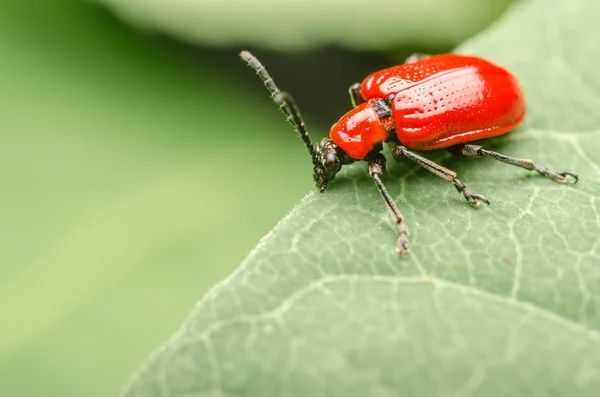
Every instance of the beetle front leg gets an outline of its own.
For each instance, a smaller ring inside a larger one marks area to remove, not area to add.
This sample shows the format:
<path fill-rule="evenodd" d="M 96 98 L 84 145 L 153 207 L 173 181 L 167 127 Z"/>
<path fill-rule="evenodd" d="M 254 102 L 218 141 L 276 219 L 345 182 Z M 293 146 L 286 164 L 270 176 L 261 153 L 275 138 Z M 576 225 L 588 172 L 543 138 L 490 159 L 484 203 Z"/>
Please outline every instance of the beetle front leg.
<path fill-rule="evenodd" d="M 490 203 L 486 197 L 480 194 L 474 193 L 467 189 L 465 185 L 460 180 L 456 178 L 456 173 L 432 161 L 410 151 L 405 146 L 397 145 L 393 150 L 392 154 L 396 161 L 403 161 L 407 158 L 417 163 L 430 172 L 447 181 L 452 183 L 459 192 L 462 193 L 466 200 L 473 206 L 479 206 L 481 201 L 489 205 Z"/>
<path fill-rule="evenodd" d="M 569 176 L 574 178 L 576 184 L 578 180 L 578 175 L 568 171 L 559 172 L 551 170 L 545 167 L 535 165 L 532 160 L 515 158 L 485 149 L 481 146 L 477 145 L 465 144 L 457 147 L 455 151 L 459 156 L 466 157 L 479 157 L 488 156 L 505 163 L 523 168 L 532 171 L 536 171 L 541 175 L 549 177 L 555 181 L 562 183 L 567 182 Z"/>
<path fill-rule="evenodd" d="M 351 101 L 353 108 L 357 107 L 357 106 L 366 101 L 362 98 L 361 91 L 361 84 L 359 83 L 353 83 L 349 88 L 349 93 Z"/>
<path fill-rule="evenodd" d="M 386 167 L 385 157 L 381 155 L 375 158 L 369 165 L 369 176 L 372 178 L 382 197 L 388 210 L 392 217 L 397 227 L 399 235 L 396 247 L 396 251 L 401 254 L 407 253 L 409 251 L 408 246 L 408 230 L 404 222 L 404 218 L 396 206 L 392 198 L 388 192 L 381 179 Z"/>

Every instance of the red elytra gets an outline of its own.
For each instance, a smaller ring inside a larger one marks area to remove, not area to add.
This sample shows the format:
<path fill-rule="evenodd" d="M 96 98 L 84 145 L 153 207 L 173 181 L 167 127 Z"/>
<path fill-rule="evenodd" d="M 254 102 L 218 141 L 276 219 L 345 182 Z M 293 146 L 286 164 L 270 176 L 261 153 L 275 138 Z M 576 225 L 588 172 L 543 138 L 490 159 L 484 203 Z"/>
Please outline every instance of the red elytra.
<path fill-rule="evenodd" d="M 514 129 L 524 119 L 526 107 L 523 93 L 516 78 L 508 71 L 481 58 L 454 54 L 444 54 L 426 58 L 373 73 L 361 83 L 360 92 L 362 99 L 366 101 L 350 111 L 332 126 L 330 133 L 331 140 L 355 160 L 362 160 L 380 142 L 388 140 L 394 127 L 399 142 L 408 148 L 419 150 L 432 150 L 504 134 Z M 378 100 L 391 98 L 391 116 L 381 120 L 371 105 Z"/>
<path fill-rule="evenodd" d="M 515 77 L 505 69 L 479 57 L 446 54 L 412 59 L 404 64 L 373 73 L 360 84 L 349 87 L 353 108 L 331 127 L 330 138 L 325 138 L 316 146 L 310 139 L 303 120 L 292 97 L 279 89 L 260 61 L 246 50 L 239 55 L 257 72 L 276 103 L 299 134 L 311 156 L 316 184 L 322 192 L 344 166 L 361 159 L 369 164 L 369 174 L 382 197 L 398 231 L 396 250 L 400 253 L 408 253 L 408 232 L 403 216 L 381 180 L 386 167 L 386 157 L 381 153 L 384 141 L 393 144 L 392 156 L 396 161 L 411 160 L 437 176 L 453 184 L 470 204 L 477 206 L 482 202 L 490 204 L 485 196 L 470 191 L 457 177 L 456 173 L 412 151 L 412 149 L 425 151 L 451 147 L 456 155 L 464 157 L 487 157 L 549 177 L 558 182 L 566 182 L 569 176 L 578 181 L 578 175 L 567 171 L 559 172 L 534 164 L 531 160 L 514 158 L 467 142 L 504 134 L 515 128 L 524 118 L 526 110 L 524 95 Z"/>

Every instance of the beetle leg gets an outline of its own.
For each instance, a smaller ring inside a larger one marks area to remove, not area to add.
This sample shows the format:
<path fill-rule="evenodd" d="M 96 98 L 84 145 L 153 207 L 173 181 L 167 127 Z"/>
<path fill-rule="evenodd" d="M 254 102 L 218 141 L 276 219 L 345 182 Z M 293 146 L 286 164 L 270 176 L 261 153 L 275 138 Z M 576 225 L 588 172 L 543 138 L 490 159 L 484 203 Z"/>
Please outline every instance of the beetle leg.
<path fill-rule="evenodd" d="M 405 64 L 409 64 L 414 63 L 420 60 L 425 59 L 430 57 L 430 55 L 429 54 L 419 53 L 415 53 L 411 55 L 405 60 Z"/>
<path fill-rule="evenodd" d="M 577 184 L 578 179 L 578 175 L 568 171 L 559 172 L 547 169 L 546 167 L 535 165 L 532 160 L 514 158 L 495 152 L 484 149 L 483 147 L 478 145 L 465 144 L 457 147 L 456 150 L 457 154 L 464 157 L 478 157 L 489 156 L 499 161 L 533 171 L 536 171 L 540 174 L 551 178 L 555 181 L 562 183 L 567 182 L 569 176 L 573 178 Z"/>
<path fill-rule="evenodd" d="M 404 222 L 404 218 L 396 206 L 392 198 L 388 192 L 381 179 L 381 177 L 386 167 L 385 157 L 381 156 L 377 156 L 369 165 L 369 174 L 375 183 L 384 201 L 386 206 L 394 221 L 397 227 L 399 235 L 396 247 L 396 251 L 401 254 L 409 252 L 408 245 L 408 230 Z"/>
<path fill-rule="evenodd" d="M 351 101 L 353 108 L 366 101 L 362 98 L 361 91 L 361 87 L 360 83 L 353 83 L 349 88 L 349 92 Z"/>
<path fill-rule="evenodd" d="M 401 145 L 397 145 L 393 150 L 393 156 L 396 161 L 402 161 L 408 158 L 439 177 L 453 184 L 460 193 L 462 193 L 466 200 L 473 206 L 479 206 L 481 201 L 489 205 L 490 203 L 488 199 L 483 195 L 471 192 L 466 187 L 460 180 L 456 178 L 456 173 L 432 161 L 410 151 L 405 147 Z"/>

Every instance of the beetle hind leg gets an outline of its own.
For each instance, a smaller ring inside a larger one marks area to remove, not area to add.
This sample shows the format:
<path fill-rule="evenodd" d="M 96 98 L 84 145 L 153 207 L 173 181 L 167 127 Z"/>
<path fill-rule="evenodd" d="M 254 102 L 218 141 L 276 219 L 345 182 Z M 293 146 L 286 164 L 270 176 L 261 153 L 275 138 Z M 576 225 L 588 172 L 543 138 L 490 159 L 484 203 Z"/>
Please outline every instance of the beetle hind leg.
<path fill-rule="evenodd" d="M 544 167 L 534 165 L 536 171 L 542 175 L 547 176 L 560 183 L 566 183 L 569 176 L 573 178 L 576 184 L 578 180 L 578 175 L 574 173 L 568 171 L 558 172 L 550 170 Z"/>
<path fill-rule="evenodd" d="M 544 176 L 549 177 L 555 181 L 561 183 L 567 182 L 570 177 L 574 179 L 574 183 L 577 183 L 578 179 L 578 175 L 572 172 L 566 171 L 558 172 L 545 167 L 536 165 L 533 161 L 526 159 L 519 159 L 504 155 L 496 152 L 490 151 L 478 145 L 465 144 L 457 147 L 455 151 L 457 155 L 464 157 L 469 157 L 474 158 L 487 156 L 499 161 L 526 169 L 531 171 L 535 171 Z"/>
<path fill-rule="evenodd" d="M 458 191 L 463 194 L 466 200 L 473 206 L 478 207 L 482 201 L 483 202 L 489 205 L 490 203 L 488 199 L 483 195 L 472 192 L 466 188 L 465 184 L 456 178 L 456 173 L 432 161 L 410 151 L 405 147 L 401 145 L 397 145 L 393 150 L 392 154 L 396 161 L 402 161 L 406 159 L 409 159 L 417 163 L 427 170 L 441 178 L 453 184 Z"/>

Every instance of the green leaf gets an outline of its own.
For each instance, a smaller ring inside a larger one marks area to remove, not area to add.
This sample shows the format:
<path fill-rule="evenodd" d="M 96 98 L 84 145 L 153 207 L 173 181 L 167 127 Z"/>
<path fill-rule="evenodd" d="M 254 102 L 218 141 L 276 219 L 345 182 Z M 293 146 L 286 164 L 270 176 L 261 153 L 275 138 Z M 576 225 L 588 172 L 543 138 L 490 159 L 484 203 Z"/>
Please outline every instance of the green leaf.
<path fill-rule="evenodd" d="M 487 143 L 490 148 L 513 156 L 531 158 L 543 165 L 580 173 L 580 183 L 563 185 L 538 175 L 488 159 L 466 161 L 439 154 L 432 157 L 455 171 L 472 190 L 488 195 L 492 206 L 472 209 L 451 185 L 410 164 L 393 165 L 384 180 L 405 216 L 410 232 L 411 254 L 400 257 L 394 252 L 395 230 L 381 200 L 361 164 L 351 167 L 323 195 L 312 191 L 249 255 L 236 272 L 206 295 L 177 332 L 137 372 L 123 394 L 127 396 L 444 396 L 597 396 L 600 385 L 600 125 L 599 27 L 600 3 L 593 0 L 555 1 L 534 0 L 512 10 L 501 22 L 458 50 L 463 53 L 482 54 L 514 71 L 524 86 L 529 104 L 528 120 L 516 131 Z"/>
<path fill-rule="evenodd" d="M 365 50 L 379 50 L 402 45 L 450 48 L 476 33 L 496 19 L 515 0 L 445 0 L 441 3 L 437 0 L 381 0 L 367 6 L 363 0 L 301 1 L 256 0 L 250 1 L 179 0 L 161 1 L 94 0 L 107 4 L 120 16 L 143 29 L 169 34 L 193 43 L 214 46 L 255 46 L 286 51 L 322 47 L 332 45 Z"/>

